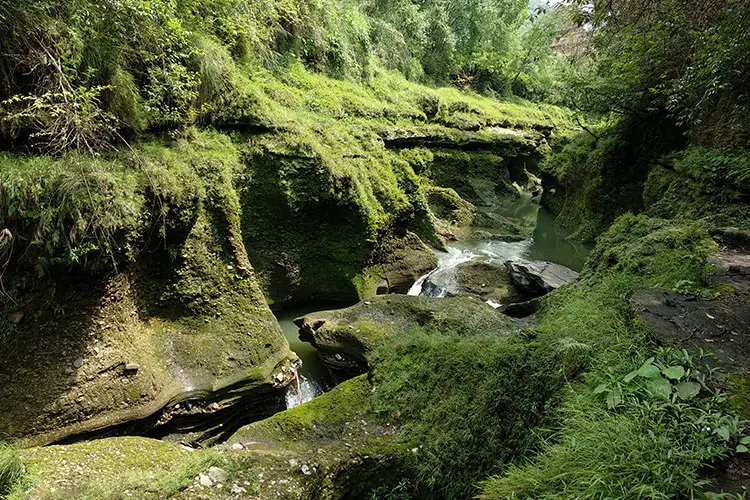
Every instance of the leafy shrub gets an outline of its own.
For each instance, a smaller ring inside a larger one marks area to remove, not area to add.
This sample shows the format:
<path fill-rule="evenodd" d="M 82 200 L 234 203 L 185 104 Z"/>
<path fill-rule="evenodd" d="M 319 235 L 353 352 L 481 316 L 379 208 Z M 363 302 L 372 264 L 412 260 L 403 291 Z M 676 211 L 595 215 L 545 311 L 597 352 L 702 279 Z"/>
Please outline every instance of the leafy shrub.
<path fill-rule="evenodd" d="M 630 372 L 609 372 L 604 382 L 591 391 L 591 383 L 577 395 L 573 404 L 568 410 L 571 430 L 561 442 L 552 446 L 534 465 L 512 468 L 506 477 L 492 479 L 484 483 L 484 498 L 650 498 L 691 497 L 707 484 L 697 476 L 701 465 L 727 457 L 732 450 L 744 451 L 750 439 L 742 437 L 738 419 L 729 413 L 726 395 L 712 385 L 711 374 L 702 355 L 690 355 L 685 350 L 664 349 L 656 352 L 655 357 L 630 363 Z"/>
<path fill-rule="evenodd" d="M 742 153 L 713 148 L 692 147 L 676 154 L 677 160 L 675 164 L 675 169 L 698 180 L 721 185 L 728 181 L 735 187 L 750 192 L 750 155 Z"/>

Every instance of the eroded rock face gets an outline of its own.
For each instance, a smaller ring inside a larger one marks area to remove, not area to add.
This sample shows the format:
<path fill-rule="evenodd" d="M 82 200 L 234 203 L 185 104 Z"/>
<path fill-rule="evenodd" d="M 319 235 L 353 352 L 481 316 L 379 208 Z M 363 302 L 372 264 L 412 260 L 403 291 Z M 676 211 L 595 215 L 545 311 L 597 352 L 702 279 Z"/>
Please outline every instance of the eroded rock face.
<path fill-rule="evenodd" d="M 436 268 L 438 264 L 437 258 L 433 251 L 423 243 L 417 235 L 408 231 L 404 237 L 391 240 L 388 244 L 384 245 L 377 256 L 378 264 L 382 278 L 375 292 L 379 294 L 392 293 L 405 294 L 419 277 Z"/>
<path fill-rule="evenodd" d="M 538 297 L 550 292 L 577 278 L 578 273 L 562 265 L 544 261 L 535 261 L 523 259 L 513 259 L 504 263 L 510 275 L 512 282 L 531 297 Z"/>
<path fill-rule="evenodd" d="M 498 335 L 515 333 L 521 328 L 514 320 L 500 313 L 477 297 L 469 295 L 461 295 L 449 298 L 437 298 L 421 296 L 388 295 L 373 298 L 344 309 L 317 312 L 294 321 L 300 328 L 300 338 L 313 344 L 328 367 L 345 378 L 368 370 L 368 355 L 380 344 L 395 336 L 406 334 L 416 329 L 444 334 L 450 332 L 468 336 L 495 331 Z"/>
<path fill-rule="evenodd" d="M 232 419 L 240 407 L 261 419 L 284 407 L 282 387 L 293 379 L 292 365 L 298 363 L 262 296 L 247 259 L 225 240 L 216 240 L 208 219 L 198 219 L 180 250 L 180 258 L 173 264 L 164 252 L 148 255 L 109 278 L 81 277 L 75 282 L 52 284 L 57 288 L 29 292 L 18 311 L 24 313 L 13 330 L 2 340 L 0 359 L 0 439 L 20 440 L 25 444 L 44 444 L 104 433 L 190 434 L 190 440 L 200 441 L 215 434 L 213 428 Z"/>
<path fill-rule="evenodd" d="M 709 257 L 708 261 L 714 268 L 707 278 L 711 284 L 725 291 L 714 298 L 697 297 L 662 289 L 648 289 L 637 292 L 632 299 L 633 310 L 653 333 L 660 344 L 693 350 L 700 349 L 711 351 L 727 372 L 747 372 L 750 365 L 750 290 L 750 256 L 741 251 L 725 250 Z"/>

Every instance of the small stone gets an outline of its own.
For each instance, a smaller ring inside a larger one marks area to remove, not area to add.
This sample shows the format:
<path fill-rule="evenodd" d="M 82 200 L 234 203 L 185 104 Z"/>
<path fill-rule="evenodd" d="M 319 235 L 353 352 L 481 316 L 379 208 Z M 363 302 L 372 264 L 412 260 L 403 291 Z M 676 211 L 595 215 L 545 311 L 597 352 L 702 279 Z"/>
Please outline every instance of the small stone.
<path fill-rule="evenodd" d="M 241 450 L 244 448 L 242 444 L 240 443 L 235 443 L 232 445 L 232 449 L 235 450 Z"/>
<path fill-rule="evenodd" d="M 369 301 L 364 301 L 364 304 L 367 305 L 371 305 L 371 302 Z"/>
<path fill-rule="evenodd" d="M 73 362 L 73 366 L 76 368 L 80 368 L 84 363 L 84 362 L 83 358 L 78 358 Z"/>
<path fill-rule="evenodd" d="M 213 485 L 213 481 L 212 480 L 208 475 L 202 474 L 198 476 L 198 481 L 199 485 L 205 487 L 209 487 Z"/>
<path fill-rule="evenodd" d="M 220 483 L 226 481 L 228 474 L 226 471 L 216 466 L 213 466 L 208 469 L 208 476 L 212 481 L 216 483 Z"/>
<path fill-rule="evenodd" d="M 245 493 L 246 493 L 247 490 L 243 487 L 234 484 L 230 492 L 234 495 L 239 495 Z"/>
<path fill-rule="evenodd" d="M 70 374 L 74 373 L 74 369 L 70 367 L 66 367 L 64 371 L 65 371 L 66 374 Z"/>
<path fill-rule="evenodd" d="M 22 320 L 24 316 L 24 312 L 22 311 L 15 311 L 10 313 L 9 313 L 7 317 L 7 321 L 12 324 L 15 325 L 19 324 Z"/>
<path fill-rule="evenodd" d="M 290 459 L 289 461 L 289 465 L 293 467 L 296 467 L 298 465 L 298 461 L 295 459 Z"/>
<path fill-rule="evenodd" d="M 301 470 L 304 475 L 308 476 L 312 474 L 312 472 L 310 468 L 307 464 L 303 464 L 301 467 Z"/>
<path fill-rule="evenodd" d="M 125 366 L 125 371 L 130 372 L 135 372 L 139 371 L 140 367 L 140 365 L 136 363 L 127 363 Z"/>

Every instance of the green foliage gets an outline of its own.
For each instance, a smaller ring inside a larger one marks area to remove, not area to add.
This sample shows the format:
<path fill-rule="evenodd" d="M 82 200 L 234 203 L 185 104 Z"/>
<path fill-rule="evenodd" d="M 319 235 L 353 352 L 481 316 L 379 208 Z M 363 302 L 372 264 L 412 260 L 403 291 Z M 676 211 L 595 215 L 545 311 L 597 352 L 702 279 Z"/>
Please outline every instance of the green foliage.
<path fill-rule="evenodd" d="M 440 498 L 463 498 L 474 492 L 474 482 L 488 474 L 498 471 L 537 444 L 537 438 L 531 429 L 546 422 L 548 409 L 561 383 L 561 373 L 557 370 L 553 354 L 537 347 L 488 334 L 466 337 L 453 334 L 431 335 L 416 332 L 399 339 L 378 350 L 373 361 L 373 407 L 379 416 L 403 424 L 399 439 L 416 454 L 415 466 L 418 483 L 425 485 Z"/>
<path fill-rule="evenodd" d="M 26 470 L 19 453 L 17 449 L 7 444 L 0 444 L 0 495 L 4 498 L 21 482 L 26 474 Z"/>
<path fill-rule="evenodd" d="M 655 2 L 639 0 L 631 2 L 594 1 L 594 10 L 582 8 L 581 23 L 592 22 L 593 43 L 597 52 L 591 52 L 594 64 L 581 64 L 578 76 L 574 81 L 573 102 L 582 110 L 641 117 L 644 124 L 655 110 L 669 114 L 671 121 L 698 142 L 707 145 L 730 145 L 746 149 L 748 133 L 747 108 L 750 96 L 746 77 L 749 67 L 747 32 L 750 21 L 750 7 L 741 0 L 721 0 L 699 5 L 687 0 L 671 0 Z M 590 3 L 580 0 L 575 2 L 580 6 Z"/>
<path fill-rule="evenodd" d="M 13 257 L 25 262 L 32 262 L 40 274 L 57 265 L 76 265 L 95 270 L 132 259 L 148 245 L 151 235 L 166 238 L 169 232 L 183 232 L 194 219 L 198 204 L 202 202 L 217 210 L 239 212 L 239 201 L 232 198 L 234 178 L 240 166 L 239 153 L 225 136 L 213 133 L 196 133 L 190 138 L 177 141 L 169 147 L 158 141 L 143 144 L 136 149 L 107 158 L 94 158 L 78 154 L 70 154 L 60 158 L 41 156 L 23 157 L 6 153 L 0 157 L 0 213 L 5 226 L 14 236 Z"/>
<path fill-rule="evenodd" d="M 741 437 L 738 419 L 728 412 L 727 396 L 713 385 L 710 371 L 700 355 L 690 355 L 685 350 L 662 349 L 649 359 L 629 362 L 631 372 L 610 371 L 603 382 L 591 390 L 591 381 L 576 395 L 572 404 L 567 410 L 569 433 L 560 443 L 552 445 L 534 465 L 512 468 L 506 477 L 492 479 L 484 483 L 484 498 L 557 498 L 561 496 L 580 498 L 643 498 L 670 498 L 701 493 L 706 482 L 699 478 L 698 472 L 701 465 L 725 458 L 736 448 L 740 450 L 749 439 Z"/>
<path fill-rule="evenodd" d="M 704 228 L 698 223 L 687 224 L 625 214 L 599 239 L 580 280 L 547 300 L 540 315 L 538 341 L 558 346 L 565 353 L 566 371 L 586 366 L 590 369 L 581 385 L 574 385 L 562 412 L 565 422 L 560 435 L 551 440 L 545 452 L 526 464 L 513 466 L 507 474 L 488 480 L 482 485 L 484 498 L 588 498 L 635 497 L 670 498 L 703 491 L 699 471 L 704 464 L 725 457 L 740 444 L 739 423 L 730 409 L 726 395 L 717 389 L 703 357 L 676 350 L 653 350 L 647 333 L 633 317 L 629 299 L 636 290 L 647 287 L 679 288 L 686 280 L 705 288 L 706 257 L 716 247 Z"/>
<path fill-rule="evenodd" d="M 677 153 L 676 158 L 675 170 L 703 182 L 718 184 L 731 183 L 735 188 L 745 191 L 750 191 L 750 155 L 739 153 L 735 151 L 710 148 L 693 147 Z"/>

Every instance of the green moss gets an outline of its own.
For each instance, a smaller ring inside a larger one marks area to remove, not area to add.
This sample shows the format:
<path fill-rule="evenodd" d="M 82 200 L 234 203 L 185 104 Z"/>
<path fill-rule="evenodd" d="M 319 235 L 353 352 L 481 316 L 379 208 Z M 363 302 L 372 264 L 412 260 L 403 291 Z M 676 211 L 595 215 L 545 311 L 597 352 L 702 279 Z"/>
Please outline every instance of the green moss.
<path fill-rule="evenodd" d="M 192 483 L 195 477 L 212 465 L 226 466 L 220 454 L 212 450 L 187 450 L 179 446 L 151 439 L 126 437 L 100 440 L 65 446 L 26 449 L 23 454 L 29 465 L 33 490 L 35 498 L 80 499 L 110 499 L 134 496 L 141 498 L 163 498 L 176 494 Z"/>
<path fill-rule="evenodd" d="M 684 220 L 702 220 L 713 226 L 729 226 L 743 228 L 750 228 L 750 217 L 747 210 L 748 190 L 743 191 L 722 180 L 721 174 L 714 173 L 710 175 L 695 171 L 696 155 L 708 164 L 713 157 L 703 158 L 688 151 L 683 154 L 690 158 L 691 163 L 687 164 L 687 160 L 677 160 L 674 169 L 658 166 L 653 167 L 646 182 L 643 195 L 647 213 L 654 216 Z"/>
<path fill-rule="evenodd" d="M 539 444 L 532 429 L 546 423 L 563 379 L 553 352 L 548 352 L 538 346 L 496 335 L 489 331 L 473 337 L 434 333 L 430 334 L 412 332 L 408 335 L 393 340 L 376 351 L 371 362 L 373 377 L 373 406 L 377 414 L 402 426 L 398 439 L 407 447 L 415 447 L 414 474 L 434 498 L 465 498 L 476 492 L 474 483 L 487 475 L 500 471 Z"/>
<path fill-rule="evenodd" d="M 326 440 L 341 433 L 345 423 L 364 418 L 368 420 L 371 416 L 370 399 L 370 385 L 365 374 L 338 385 L 335 389 L 320 396 L 307 403 L 277 414 L 270 418 L 247 426 L 231 437 L 230 444 L 261 440 L 265 441 L 269 440 L 292 444 L 297 443 L 301 445 L 310 444 L 317 440 Z"/>

